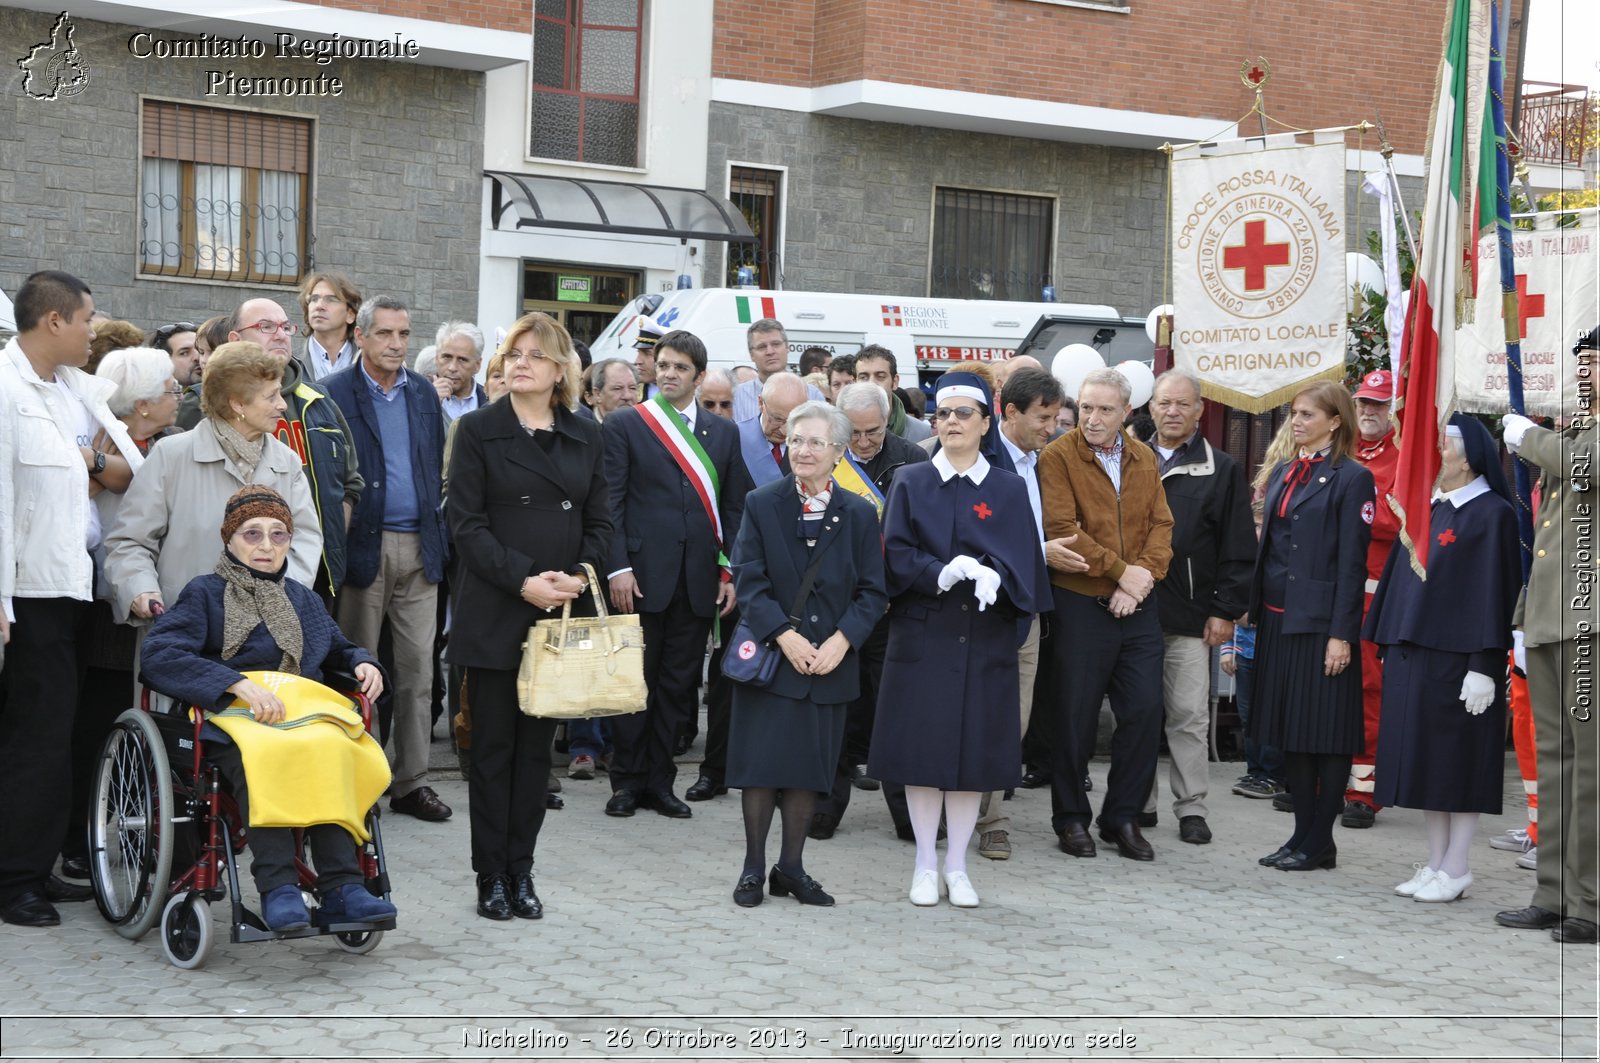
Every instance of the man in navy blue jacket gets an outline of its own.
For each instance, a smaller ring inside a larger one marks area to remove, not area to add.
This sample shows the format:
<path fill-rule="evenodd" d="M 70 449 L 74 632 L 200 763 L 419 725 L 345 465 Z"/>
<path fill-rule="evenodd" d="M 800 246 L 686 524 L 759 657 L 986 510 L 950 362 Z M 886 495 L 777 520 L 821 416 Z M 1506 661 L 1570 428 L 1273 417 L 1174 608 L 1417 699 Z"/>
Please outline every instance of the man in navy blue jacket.
<path fill-rule="evenodd" d="M 411 330 L 409 310 L 399 299 L 380 295 L 363 303 L 357 314 L 355 340 L 360 356 L 356 364 L 320 381 L 347 418 L 368 483 L 349 525 L 345 582 L 337 603 L 339 625 L 351 640 L 375 654 L 385 618 L 390 624 L 394 649 L 393 774 L 390 810 L 432 821 L 446 820 L 452 812 L 426 783 L 431 729 L 431 685 L 438 588 L 443 577 L 447 547 L 442 512 L 443 423 L 439 398 L 427 379 L 404 367 Z"/>

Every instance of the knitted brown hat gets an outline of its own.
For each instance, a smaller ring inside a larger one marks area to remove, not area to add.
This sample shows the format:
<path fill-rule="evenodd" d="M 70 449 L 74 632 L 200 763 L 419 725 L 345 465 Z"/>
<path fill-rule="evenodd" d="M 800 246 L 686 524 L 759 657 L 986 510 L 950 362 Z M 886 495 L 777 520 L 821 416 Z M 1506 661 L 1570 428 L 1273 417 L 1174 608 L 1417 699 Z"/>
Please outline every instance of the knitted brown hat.
<path fill-rule="evenodd" d="M 225 544 L 245 522 L 258 517 L 274 518 L 283 522 L 290 534 L 294 531 L 293 518 L 289 507 L 281 495 L 271 487 L 258 484 L 251 484 L 241 488 L 231 496 L 226 505 L 221 531 L 222 540 Z"/>

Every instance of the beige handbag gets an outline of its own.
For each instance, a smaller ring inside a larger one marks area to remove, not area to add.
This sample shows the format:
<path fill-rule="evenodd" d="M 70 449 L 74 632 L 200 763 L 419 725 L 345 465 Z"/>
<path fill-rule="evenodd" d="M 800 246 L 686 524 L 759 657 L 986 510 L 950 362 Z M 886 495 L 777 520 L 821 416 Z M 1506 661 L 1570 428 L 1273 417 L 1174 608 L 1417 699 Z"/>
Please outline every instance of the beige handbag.
<path fill-rule="evenodd" d="M 519 705 L 524 714 L 543 718 L 572 719 L 637 713 L 647 707 L 643 663 L 644 638 L 638 615 L 608 615 L 602 586 L 591 566 L 583 565 L 598 614 L 597 618 L 571 617 L 571 600 L 564 603 L 560 619 L 541 620 L 531 628 L 524 646 L 517 682 Z"/>

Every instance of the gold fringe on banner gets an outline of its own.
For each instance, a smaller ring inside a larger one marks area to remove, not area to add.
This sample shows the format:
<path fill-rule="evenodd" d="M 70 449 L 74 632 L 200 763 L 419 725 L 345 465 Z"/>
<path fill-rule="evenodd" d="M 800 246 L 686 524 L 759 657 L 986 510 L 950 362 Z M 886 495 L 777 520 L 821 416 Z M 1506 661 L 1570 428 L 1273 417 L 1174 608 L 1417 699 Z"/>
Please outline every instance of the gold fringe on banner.
<path fill-rule="evenodd" d="M 1224 387 L 1201 378 L 1202 398 L 1216 401 L 1251 414 L 1265 413 L 1291 400 L 1295 394 L 1311 383 L 1322 380 L 1342 381 L 1345 371 L 1345 365 L 1340 363 L 1328 369 L 1261 396 L 1253 396 Z"/>

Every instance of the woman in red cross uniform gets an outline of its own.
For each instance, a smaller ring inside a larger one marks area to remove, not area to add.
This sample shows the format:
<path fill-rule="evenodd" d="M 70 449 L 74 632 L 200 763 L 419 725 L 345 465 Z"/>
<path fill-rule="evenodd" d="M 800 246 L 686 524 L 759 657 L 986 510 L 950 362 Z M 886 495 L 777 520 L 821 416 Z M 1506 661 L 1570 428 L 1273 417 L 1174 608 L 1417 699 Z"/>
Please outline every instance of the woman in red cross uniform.
<path fill-rule="evenodd" d="M 1348 390 L 1333 381 L 1319 381 L 1303 388 L 1293 397 L 1290 421 L 1296 456 L 1277 465 L 1268 476 L 1264 525 L 1257 558 L 1249 613 L 1258 625 L 1255 680 L 1250 737 L 1283 751 L 1285 782 L 1294 800 L 1295 827 L 1288 841 L 1258 862 L 1290 872 L 1335 867 L 1337 855 L 1331 829 L 1342 808 L 1352 755 L 1363 750 L 1362 671 L 1359 649 L 1368 549 L 1376 507 L 1373 476 L 1351 454 L 1356 436 L 1356 411 Z"/>
<path fill-rule="evenodd" d="M 985 458 L 986 441 L 997 431 L 988 385 L 971 373 L 952 372 L 939 379 L 935 420 L 941 448 L 931 462 L 906 466 L 895 477 L 884 516 L 885 564 L 891 604 L 885 661 L 871 745 L 869 772 L 877 779 L 903 784 L 918 849 L 909 899 L 918 906 L 936 905 L 942 889 L 956 906 L 976 906 L 979 901 L 966 873 L 965 857 L 983 793 L 1016 786 L 1020 775 L 1017 654 L 1034 613 L 1049 606 L 1048 579 L 1024 480 Z M 942 879 L 937 870 L 936 840 L 942 811 L 949 836 Z"/>

